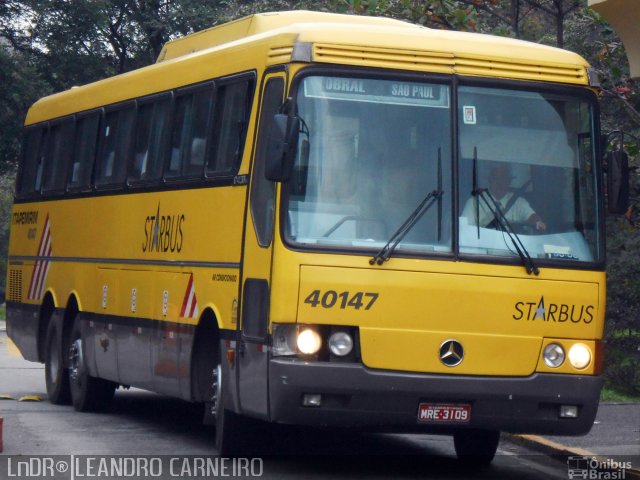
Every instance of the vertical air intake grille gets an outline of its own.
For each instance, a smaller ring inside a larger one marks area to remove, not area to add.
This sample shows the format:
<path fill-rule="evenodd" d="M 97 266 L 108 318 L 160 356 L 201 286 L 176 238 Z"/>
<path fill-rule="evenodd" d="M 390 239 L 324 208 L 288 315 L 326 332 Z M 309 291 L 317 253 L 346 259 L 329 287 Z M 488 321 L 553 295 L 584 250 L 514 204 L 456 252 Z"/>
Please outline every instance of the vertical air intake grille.
<path fill-rule="evenodd" d="M 22 270 L 10 269 L 9 274 L 8 297 L 9 301 L 22 302 Z"/>

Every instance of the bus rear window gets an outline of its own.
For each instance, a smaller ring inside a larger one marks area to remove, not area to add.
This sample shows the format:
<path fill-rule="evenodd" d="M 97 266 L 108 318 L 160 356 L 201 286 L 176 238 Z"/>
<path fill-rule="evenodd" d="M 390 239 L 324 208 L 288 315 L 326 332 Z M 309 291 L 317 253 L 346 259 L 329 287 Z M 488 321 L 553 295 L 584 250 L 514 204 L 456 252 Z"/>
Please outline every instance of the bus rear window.
<path fill-rule="evenodd" d="M 22 168 L 20 178 L 18 184 L 18 196 L 23 197 L 31 195 L 35 192 L 36 179 L 41 175 L 40 167 L 41 151 L 43 149 L 46 138 L 46 127 L 37 127 L 27 130 L 25 137 L 23 150 L 24 154 Z"/>

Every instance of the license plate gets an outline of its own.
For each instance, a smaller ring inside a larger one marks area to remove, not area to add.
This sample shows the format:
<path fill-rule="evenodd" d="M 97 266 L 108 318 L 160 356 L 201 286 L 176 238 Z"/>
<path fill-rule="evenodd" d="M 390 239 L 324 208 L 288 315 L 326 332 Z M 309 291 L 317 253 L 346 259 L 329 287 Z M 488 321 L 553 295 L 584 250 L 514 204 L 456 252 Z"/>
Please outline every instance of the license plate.
<path fill-rule="evenodd" d="M 419 405 L 418 416 L 418 422 L 433 423 L 445 422 L 454 423 L 466 423 L 470 421 L 471 413 L 471 405 L 467 404 L 444 404 L 422 403 Z"/>

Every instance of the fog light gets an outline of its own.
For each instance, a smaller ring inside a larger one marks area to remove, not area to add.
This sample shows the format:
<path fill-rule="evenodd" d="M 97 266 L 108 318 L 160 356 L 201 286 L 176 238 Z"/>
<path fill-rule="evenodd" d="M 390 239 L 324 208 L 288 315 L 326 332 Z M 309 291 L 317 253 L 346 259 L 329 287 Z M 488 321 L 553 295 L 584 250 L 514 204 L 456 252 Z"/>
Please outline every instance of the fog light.
<path fill-rule="evenodd" d="M 560 412 L 559 414 L 560 418 L 578 418 L 578 407 L 574 405 L 561 405 L 560 408 Z"/>
<path fill-rule="evenodd" d="M 321 395 L 319 394 L 304 394 L 302 400 L 302 405 L 306 407 L 320 407 L 321 405 Z"/>
<path fill-rule="evenodd" d="M 565 354 L 563 348 L 559 344 L 551 343 L 545 347 L 543 355 L 544 361 L 546 365 L 552 368 L 557 368 L 563 363 L 565 358 Z"/>
<path fill-rule="evenodd" d="M 568 357 L 569 361 L 573 367 L 579 370 L 583 369 L 587 367 L 591 361 L 591 353 L 589 349 L 586 345 L 579 343 L 573 345 L 570 349 L 568 353 Z"/>
<path fill-rule="evenodd" d="M 298 333 L 297 340 L 297 346 L 299 350 L 302 354 L 310 355 L 317 353 L 320 349 L 322 342 L 321 338 L 318 332 L 310 328 L 306 328 Z"/>
<path fill-rule="evenodd" d="M 328 343 L 330 351 L 335 355 L 340 357 L 348 355 L 352 351 L 353 347 L 353 341 L 351 336 L 347 332 L 339 331 L 332 334 L 329 338 Z"/>

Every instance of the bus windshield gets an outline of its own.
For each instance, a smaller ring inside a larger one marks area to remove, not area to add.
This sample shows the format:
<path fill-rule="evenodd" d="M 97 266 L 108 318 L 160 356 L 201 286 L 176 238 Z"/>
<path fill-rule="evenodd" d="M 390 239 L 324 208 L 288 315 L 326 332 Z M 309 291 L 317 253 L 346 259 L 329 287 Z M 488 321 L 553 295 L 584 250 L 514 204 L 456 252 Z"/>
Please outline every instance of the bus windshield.
<path fill-rule="evenodd" d="M 395 249 L 394 256 L 459 255 L 464 256 L 519 257 L 512 240 L 496 217 L 505 219 L 533 260 L 598 262 L 600 258 L 593 108 L 585 97 L 498 88 L 460 86 L 455 90 L 445 83 L 348 77 L 308 76 L 301 80 L 296 101 L 304 127 L 286 201 L 285 236 L 291 244 L 319 249 L 378 251 L 387 243 L 430 192 L 437 192 L 436 200 L 404 234 Z M 457 95 L 457 112 L 452 112 L 452 95 Z M 454 138 L 457 143 L 458 159 L 453 159 Z M 457 135 L 452 138 L 454 121 Z"/>
<path fill-rule="evenodd" d="M 460 214 L 459 244 L 461 253 L 506 256 L 515 255 L 515 250 L 501 230 L 480 192 L 486 192 L 495 202 L 514 229 L 533 258 L 592 262 L 598 260 L 599 244 L 597 189 L 593 134 L 593 117 L 591 105 L 582 98 L 563 95 L 489 88 L 460 87 L 458 91 L 459 172 Z"/>

